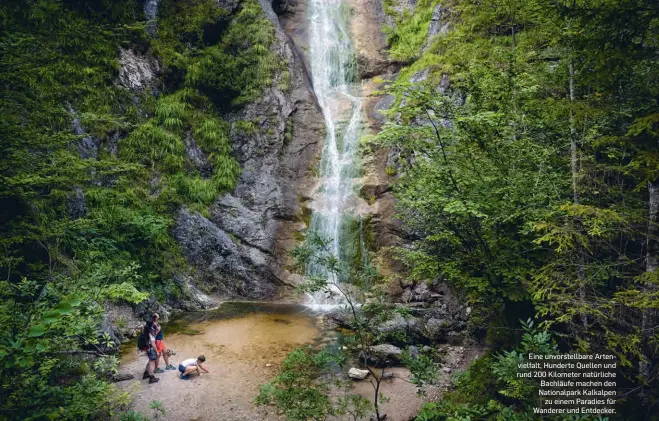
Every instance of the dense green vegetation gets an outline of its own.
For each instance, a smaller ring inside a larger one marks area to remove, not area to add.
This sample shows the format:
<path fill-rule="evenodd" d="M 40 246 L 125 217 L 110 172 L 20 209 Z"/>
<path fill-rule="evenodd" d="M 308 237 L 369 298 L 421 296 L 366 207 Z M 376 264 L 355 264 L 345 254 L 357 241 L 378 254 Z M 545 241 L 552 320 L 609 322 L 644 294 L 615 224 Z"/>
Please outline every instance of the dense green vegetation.
<path fill-rule="evenodd" d="M 395 151 L 400 161 L 386 170 L 394 179 L 399 213 L 414 243 L 397 251 L 414 281 L 445 280 L 472 309 L 469 332 L 492 350 L 455 379 L 455 389 L 422 410 L 419 420 L 536 420 L 537 382 L 514 377 L 525 353 L 588 352 L 614 353 L 620 361 L 618 420 L 644 419 L 659 399 L 658 308 L 659 119 L 658 8 L 651 0 L 447 0 L 441 3 L 443 23 L 450 22 L 450 31 L 426 40 L 437 1 L 421 0 L 402 11 L 398 2 L 387 0 L 383 5 L 394 20 L 387 30 L 391 56 L 406 66 L 386 90 L 396 98 L 384 128 L 371 142 Z M 117 414 L 130 398 L 107 381 L 116 369 L 115 342 L 101 327 L 105 302 L 141 303 L 150 295 L 164 302 L 183 294 L 172 277 L 187 270 L 170 232 L 181 206 L 203 213 L 218 196 L 234 187 L 241 168 L 231 153 L 230 126 L 221 116 L 248 103 L 273 83 L 286 90 L 291 81 L 283 62 L 270 48 L 276 34 L 256 0 L 243 0 L 224 7 L 214 0 L 160 0 L 157 27 L 146 23 L 140 0 L 5 0 L 0 11 L 0 420 L 103 419 Z M 286 359 L 280 375 L 262 389 L 261 404 L 275 403 L 289 419 L 360 416 L 380 408 L 351 393 L 345 383 L 329 385 L 323 380 L 348 358 L 361 358 L 363 350 L 384 340 L 368 328 L 374 319 L 391 317 L 391 307 L 371 287 L 381 280 L 365 253 L 372 243 L 368 220 L 351 220 L 344 224 L 352 239 L 340 257 L 352 267 L 339 267 L 337 256 L 325 256 L 320 263 L 351 286 L 344 292 L 362 308 L 352 313 L 352 333 L 341 338 L 345 354 L 297 350 Z M 132 90 L 118 83 L 121 50 L 152 61 L 162 70 L 146 86 Z M 419 386 L 436 376 L 435 355 L 406 359 Z M 206 156 L 209 164 L 200 168 L 186 153 L 192 140 Z M 328 279 L 310 279 L 308 292 L 326 288 Z M 314 252 L 300 247 L 296 255 L 306 266 Z M 121 419 L 147 419 L 142 414 L 127 412 Z M 246 132 L 255 130 L 252 122 L 235 123 Z M 335 401 L 330 397 L 338 389 L 345 393 Z M 156 414 L 165 412 L 158 402 L 153 405 Z"/>
<path fill-rule="evenodd" d="M 42 0 L 27 2 L 10 0 L 0 4 L 0 140 L 0 265 L 3 274 L 0 285 L 0 419 L 98 419 L 111 413 L 128 399 L 106 381 L 116 368 L 117 358 L 108 355 L 116 344 L 98 330 L 106 300 L 138 303 L 150 295 L 164 301 L 182 294 L 171 276 L 184 269 L 180 253 L 169 232 L 177 209 L 183 205 L 204 213 L 212 201 L 235 185 L 240 166 L 232 156 L 229 128 L 220 115 L 256 97 L 264 86 L 271 84 L 282 63 L 268 50 L 275 34 L 256 1 L 243 0 L 231 11 L 210 0 L 161 1 L 155 36 L 147 34 L 142 2 L 134 0 Z M 162 72 L 144 89 L 133 91 L 118 85 L 120 48 L 157 60 Z M 197 168 L 186 155 L 186 140 L 192 138 L 209 159 L 207 168 Z"/>
<path fill-rule="evenodd" d="M 522 354 L 531 346 L 517 335 L 518 319 L 537 318 L 538 328 L 554 337 L 560 351 L 603 352 L 616 354 L 622 366 L 618 385 L 626 393 L 619 400 L 619 419 L 645 419 L 647 409 L 659 398 L 656 311 L 659 306 L 657 268 L 657 203 L 659 140 L 657 36 L 659 27 L 657 3 L 643 0 L 603 1 L 483 0 L 444 1 L 442 18 L 451 21 L 450 32 L 434 37 L 425 51 L 420 40 L 436 3 L 420 2 L 415 10 L 407 12 L 388 33 L 394 56 L 408 64 L 388 90 L 397 100 L 387 124 L 374 142 L 397 150 L 401 155 L 396 189 L 400 214 L 415 238 L 414 247 L 399 250 L 401 259 L 408 264 L 411 276 L 419 280 L 444 279 L 472 306 L 471 332 L 494 347 L 492 355 L 482 359 L 457 381 L 457 390 L 419 416 L 424 420 L 514 420 L 539 419 L 528 410 L 538 398 L 532 383 L 511 390 L 515 370 L 502 371 L 500 351 L 517 347 Z"/>

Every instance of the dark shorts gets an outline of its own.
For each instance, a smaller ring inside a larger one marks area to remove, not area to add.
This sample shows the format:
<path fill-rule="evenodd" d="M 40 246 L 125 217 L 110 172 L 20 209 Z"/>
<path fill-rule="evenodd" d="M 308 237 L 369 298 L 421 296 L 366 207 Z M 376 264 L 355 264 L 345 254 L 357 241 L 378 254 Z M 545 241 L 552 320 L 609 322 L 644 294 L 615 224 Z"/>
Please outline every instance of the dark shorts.
<path fill-rule="evenodd" d="M 146 353 L 150 361 L 151 360 L 157 360 L 158 358 L 158 354 L 155 349 L 151 348 L 146 352 Z"/>
<path fill-rule="evenodd" d="M 182 364 L 179 364 L 178 369 L 181 373 L 184 373 L 185 371 L 186 366 L 185 368 Z"/>

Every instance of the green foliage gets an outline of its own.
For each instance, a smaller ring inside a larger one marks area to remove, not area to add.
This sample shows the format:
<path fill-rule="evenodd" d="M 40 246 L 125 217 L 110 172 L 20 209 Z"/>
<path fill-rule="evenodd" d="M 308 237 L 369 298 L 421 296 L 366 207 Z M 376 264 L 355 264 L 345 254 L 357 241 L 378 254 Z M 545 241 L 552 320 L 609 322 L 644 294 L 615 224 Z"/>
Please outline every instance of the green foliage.
<path fill-rule="evenodd" d="M 103 357 L 92 364 L 75 356 L 86 352 L 82 346 L 97 349 L 105 344 L 106 338 L 98 335 L 97 322 L 102 310 L 91 297 L 83 295 L 65 297 L 58 294 L 58 283 L 43 285 L 24 279 L 18 284 L 2 281 L 1 292 L 3 304 L 0 308 L 0 323 L 2 327 L 0 345 L 0 383 L 3 399 L 3 406 L 0 419 L 39 419 L 56 416 L 61 419 L 92 419 L 108 410 L 119 401 L 125 401 L 125 395 L 119 394 L 113 386 L 104 382 L 104 377 L 115 370 L 117 360 L 113 357 Z"/>
<path fill-rule="evenodd" d="M 282 60 L 269 49 L 275 34 L 256 1 L 244 0 L 232 13 L 211 0 L 160 1 L 156 37 L 146 34 L 142 2 L 131 0 L 66 1 L 46 0 L 33 2 L 5 1 L 0 7 L 0 107 L 3 111 L 0 121 L 0 264 L 2 270 L 0 316 L 0 353 L 2 361 L 0 376 L 1 420 L 36 419 L 100 419 L 110 416 L 113 408 L 126 403 L 127 395 L 106 382 L 117 361 L 106 355 L 117 350 L 107 333 L 98 334 L 104 302 L 139 303 L 150 295 L 163 301 L 181 293 L 171 276 L 186 268 L 170 232 L 178 209 L 185 205 L 203 213 L 219 195 L 235 187 L 240 168 L 233 156 L 228 126 L 218 113 L 253 99 L 274 81 Z M 155 57 L 163 68 L 164 76 L 142 91 L 132 91 L 117 85 L 120 48 Z M 185 151 L 197 146 L 208 160 L 208 165 L 198 168 Z M 227 73 L 213 75 L 219 65 Z"/>
<path fill-rule="evenodd" d="M 625 369 L 620 374 L 630 390 L 656 397 L 659 337 L 648 329 L 648 318 L 658 307 L 656 273 L 657 237 L 655 200 L 657 181 L 657 95 L 658 91 L 656 49 L 657 16 L 649 1 L 554 2 L 544 1 L 460 0 L 443 4 L 442 20 L 451 30 L 425 43 L 418 37 L 426 30 L 432 3 L 422 3 L 403 13 L 388 33 L 393 53 L 410 64 L 387 90 L 395 99 L 386 124 L 373 141 L 398 153 L 399 176 L 395 188 L 399 214 L 415 237 L 414 246 L 399 249 L 399 256 L 416 280 L 444 279 L 471 304 L 470 331 L 485 336 L 488 324 L 536 315 L 543 329 L 552 329 L 568 350 L 616 353 Z M 522 383 L 500 381 L 521 356 L 512 350 L 491 363 L 496 379 L 479 378 L 485 384 L 496 383 L 497 396 L 474 390 L 472 394 L 489 398 L 449 404 L 436 419 L 523 419 L 529 415 L 517 406 L 508 414 L 510 402 L 519 406 L 532 390 Z M 619 399 L 618 413 L 635 414 L 640 398 Z M 523 314 L 512 315 L 513 308 L 525 309 Z M 392 4 L 387 5 L 387 13 L 396 15 Z M 516 327 L 513 321 L 505 323 L 504 329 Z"/>
<path fill-rule="evenodd" d="M 393 1 L 385 1 L 385 11 L 393 20 L 392 25 L 384 28 L 388 38 L 389 52 L 392 58 L 402 61 L 410 61 L 418 58 L 420 53 L 421 48 L 426 41 L 427 37 L 429 24 L 435 8 L 437 1 L 429 0 L 423 0 L 414 4 L 414 10 L 403 10 L 401 13 L 393 7 Z"/>
<path fill-rule="evenodd" d="M 256 399 L 256 405 L 267 405 L 272 403 L 283 412 L 287 420 L 305 421 L 310 419 L 315 420 L 322 420 L 330 416 L 347 417 L 357 420 L 369 414 L 373 407 L 369 400 L 360 395 L 351 393 L 352 380 L 342 380 L 336 377 L 336 371 L 346 363 L 346 355 L 339 351 L 330 352 L 326 349 L 318 351 L 308 347 L 297 349 L 290 353 L 284 361 L 279 374 L 270 382 L 261 386 L 259 395 Z"/>
<path fill-rule="evenodd" d="M 522 323 L 524 331 L 523 338 L 517 349 L 510 351 L 505 350 L 499 355 L 488 355 L 477 360 L 466 372 L 458 374 L 455 380 L 455 388 L 438 403 L 427 404 L 422 410 L 416 420 L 433 421 L 483 419 L 482 420 L 502 421 L 506 420 L 527 421 L 541 419 L 533 415 L 532 408 L 541 404 L 538 394 L 539 383 L 534 379 L 516 377 L 519 370 L 518 366 L 530 352 L 547 355 L 557 353 L 557 346 L 547 331 L 535 328 L 533 321 Z"/>
<path fill-rule="evenodd" d="M 333 360 L 333 356 L 325 351 L 315 353 L 308 349 L 299 348 L 289 354 L 283 362 L 281 372 L 272 382 L 261 386 L 260 393 L 257 399 L 257 404 L 266 405 L 272 401 L 283 410 L 287 419 L 303 421 L 310 419 L 318 420 L 323 419 L 332 412 L 332 403 L 329 396 L 329 385 L 320 377 L 329 370 L 330 364 Z"/>
<path fill-rule="evenodd" d="M 147 122 L 131 133 L 122 143 L 122 152 L 127 158 L 149 166 L 153 168 L 157 167 L 163 171 L 168 172 L 176 172 L 182 169 L 184 161 L 183 156 L 185 152 L 184 145 L 180 137 L 151 122 Z"/>
<path fill-rule="evenodd" d="M 150 421 L 159 419 L 162 415 L 164 417 L 166 414 L 166 410 L 161 401 L 154 400 L 149 404 L 149 408 L 151 409 L 153 414 L 153 418 L 150 418 L 137 411 L 128 411 L 121 414 L 120 421 Z"/>
<path fill-rule="evenodd" d="M 425 386 L 434 384 L 438 376 L 439 371 L 439 367 L 432 356 L 426 354 L 422 354 L 415 356 L 411 356 L 407 351 L 403 356 L 403 362 L 410 370 L 412 374 L 410 378 L 410 381 L 422 390 Z"/>
<path fill-rule="evenodd" d="M 155 50 L 163 57 L 166 70 L 175 83 L 197 89 L 210 97 L 218 108 L 224 108 L 228 105 L 242 105 L 257 98 L 261 91 L 272 84 L 276 73 L 284 70 L 282 59 L 269 49 L 274 40 L 274 27 L 265 17 L 258 2 L 254 0 L 242 0 L 238 12 L 230 16 L 228 11 L 216 2 L 207 0 L 195 0 L 184 4 L 173 1 L 165 2 L 160 7 L 158 38 L 154 43 Z M 285 84 L 286 75 L 282 75 L 282 80 Z"/>

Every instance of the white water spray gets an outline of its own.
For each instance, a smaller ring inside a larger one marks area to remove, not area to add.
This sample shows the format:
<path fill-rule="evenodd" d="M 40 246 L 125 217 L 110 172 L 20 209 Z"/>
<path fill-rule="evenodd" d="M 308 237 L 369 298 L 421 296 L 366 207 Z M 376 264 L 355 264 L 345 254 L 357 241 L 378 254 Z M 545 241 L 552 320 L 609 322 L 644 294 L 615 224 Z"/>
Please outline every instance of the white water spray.
<path fill-rule="evenodd" d="M 355 84 L 357 73 L 355 54 L 347 25 L 345 14 L 346 10 L 341 0 L 310 0 L 309 19 L 311 75 L 315 92 L 325 120 L 327 132 L 319 171 L 320 181 L 310 227 L 311 231 L 330 241 L 329 252 L 341 260 L 341 230 L 344 217 L 355 204 L 353 191 L 354 181 L 357 175 L 355 157 L 361 124 L 361 99 L 359 95 L 359 87 Z M 320 308 L 330 305 L 339 304 L 343 301 L 334 283 L 338 281 L 322 267 L 310 267 L 309 274 L 321 274 L 329 277 L 330 289 L 335 293 L 333 298 L 328 298 L 324 292 L 320 292 L 311 297 L 312 306 Z"/>

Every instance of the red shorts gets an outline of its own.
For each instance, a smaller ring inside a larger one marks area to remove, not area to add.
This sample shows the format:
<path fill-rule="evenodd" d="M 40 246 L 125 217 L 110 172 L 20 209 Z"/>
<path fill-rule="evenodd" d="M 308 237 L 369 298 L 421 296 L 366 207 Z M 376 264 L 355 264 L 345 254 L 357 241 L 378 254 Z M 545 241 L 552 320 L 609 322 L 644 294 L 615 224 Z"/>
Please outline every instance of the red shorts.
<path fill-rule="evenodd" d="M 156 350 L 159 354 L 163 352 L 165 349 L 166 348 L 163 340 L 155 340 Z"/>

